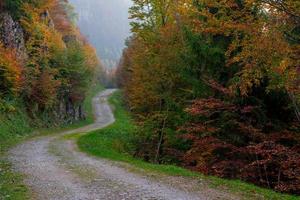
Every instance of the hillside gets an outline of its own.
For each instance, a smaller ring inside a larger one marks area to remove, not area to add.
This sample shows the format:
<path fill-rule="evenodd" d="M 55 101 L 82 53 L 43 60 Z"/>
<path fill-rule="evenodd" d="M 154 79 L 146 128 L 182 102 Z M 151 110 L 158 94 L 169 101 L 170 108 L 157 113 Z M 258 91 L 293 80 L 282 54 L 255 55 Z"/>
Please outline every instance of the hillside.
<path fill-rule="evenodd" d="M 1 131 L 0 135 L 1 139 L 0 146 L 1 152 L 8 144 L 8 140 L 14 141 L 14 139 L 32 131 L 35 128 L 58 126 L 69 124 L 85 119 L 86 115 L 84 110 L 83 105 L 88 89 L 94 84 L 102 69 L 95 50 L 84 38 L 73 23 L 70 14 L 67 9 L 68 4 L 64 2 L 54 0 L 38 1 L 16 0 L 18 1 L 1 0 L 0 7 L 0 51 L 1 55 L 0 62 L 0 122 Z"/>
<path fill-rule="evenodd" d="M 95 47 L 97 50 L 98 54 L 101 58 L 104 65 L 109 68 L 117 66 L 118 61 L 121 56 L 122 50 L 125 46 L 125 40 L 129 35 L 130 30 L 128 16 L 128 7 L 132 4 L 130 0 L 91 0 L 87 1 L 77 0 L 71 0 L 70 2 L 74 7 L 78 17 L 78 25 L 82 32 Z"/>
<path fill-rule="evenodd" d="M 0 200 L 54 199 L 65 200 L 121 200 L 160 199 L 164 200 L 245 199 L 295 200 L 300 198 L 300 1 L 289 0 L 100 0 L 0 0 Z M 120 89 L 104 89 L 104 83 L 108 88 L 117 85 Z"/>

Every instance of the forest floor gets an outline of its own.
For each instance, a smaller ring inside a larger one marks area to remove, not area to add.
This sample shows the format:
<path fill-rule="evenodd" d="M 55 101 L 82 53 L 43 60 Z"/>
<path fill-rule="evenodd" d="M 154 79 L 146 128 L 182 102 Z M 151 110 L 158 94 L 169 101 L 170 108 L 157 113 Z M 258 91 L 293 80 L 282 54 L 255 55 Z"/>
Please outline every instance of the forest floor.
<path fill-rule="evenodd" d="M 24 175 L 25 184 L 30 188 L 32 199 L 55 200 L 95 200 L 99 199 L 110 200 L 132 200 L 149 199 L 153 200 L 164 199 L 177 200 L 200 199 L 248 199 L 249 196 L 242 192 L 233 192 L 225 187 L 212 187 L 210 182 L 205 179 L 186 176 L 175 176 L 157 172 L 140 169 L 128 162 L 122 162 L 88 155 L 80 151 L 76 144 L 76 139 L 89 132 L 103 128 L 114 123 L 115 119 L 111 108 L 108 103 L 108 98 L 115 90 L 106 90 L 97 95 L 93 100 L 93 106 L 95 114 L 95 122 L 85 127 L 67 131 L 53 135 L 42 136 L 31 139 L 17 146 L 10 151 L 8 156 L 13 165 L 14 170 Z M 256 199 L 264 199 L 262 196 L 258 195 Z"/>

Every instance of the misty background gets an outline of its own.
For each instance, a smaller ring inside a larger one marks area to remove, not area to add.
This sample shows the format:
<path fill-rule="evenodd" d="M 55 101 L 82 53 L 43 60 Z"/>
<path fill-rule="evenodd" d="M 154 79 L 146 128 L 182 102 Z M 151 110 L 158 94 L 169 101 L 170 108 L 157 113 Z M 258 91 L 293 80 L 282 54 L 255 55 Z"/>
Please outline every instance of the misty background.
<path fill-rule="evenodd" d="M 116 66 L 121 56 L 123 48 L 125 47 L 125 42 L 126 38 L 130 35 L 130 30 L 128 10 L 131 5 L 132 5 L 131 0 L 68 0 L 74 7 L 75 11 L 78 15 L 78 21 L 77 23 L 81 30 L 82 34 L 86 36 L 87 38 L 96 49 L 97 53 L 101 60 L 104 66 L 108 69 L 110 69 Z"/>

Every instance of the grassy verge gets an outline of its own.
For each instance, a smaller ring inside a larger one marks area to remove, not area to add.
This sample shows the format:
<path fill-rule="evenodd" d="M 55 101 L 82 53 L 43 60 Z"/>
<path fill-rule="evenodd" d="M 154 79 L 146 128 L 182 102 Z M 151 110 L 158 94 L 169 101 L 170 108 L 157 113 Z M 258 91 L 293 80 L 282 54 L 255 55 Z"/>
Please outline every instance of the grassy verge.
<path fill-rule="evenodd" d="M 92 99 L 97 93 L 104 89 L 102 86 L 95 86 L 88 92 L 87 97 L 84 103 L 84 108 L 87 115 L 87 119 L 71 125 L 67 125 L 60 127 L 54 127 L 49 129 L 45 129 L 35 130 L 29 125 L 29 121 L 24 111 L 20 111 L 9 115 L 4 115 L 0 113 L 0 200 L 21 200 L 30 199 L 30 194 L 26 187 L 22 182 L 22 176 L 13 172 L 10 164 L 4 157 L 5 153 L 9 148 L 26 139 L 35 135 L 49 134 L 65 130 L 72 129 L 83 126 L 89 124 L 93 122 Z"/>
<path fill-rule="evenodd" d="M 293 200 L 300 199 L 299 197 L 277 193 L 271 190 L 262 188 L 237 180 L 227 180 L 215 177 L 210 177 L 178 167 L 170 165 L 157 165 L 138 160 L 127 154 L 121 152 L 126 152 L 126 149 L 131 148 L 127 146 L 127 142 L 133 136 L 131 135 L 135 128 L 129 114 L 122 105 L 121 96 L 120 92 L 116 92 L 110 97 L 109 101 L 113 108 L 116 121 L 115 123 L 103 129 L 92 132 L 79 138 L 78 141 L 79 149 L 92 155 L 116 161 L 120 161 L 128 163 L 137 168 L 150 172 L 160 173 L 173 176 L 181 176 L 197 178 L 207 180 L 213 188 L 222 188 L 226 187 L 226 189 L 232 192 L 241 194 L 246 199 L 263 199 L 286 200 Z"/>
<path fill-rule="evenodd" d="M 5 160 L 1 158 L 8 148 L 13 145 L 20 141 L 28 136 L 28 135 L 24 133 L 31 133 L 33 130 L 29 125 L 28 119 L 26 115 L 21 111 L 16 113 L 7 115 L 1 115 L 0 118 L 0 199 L 12 199 L 16 200 L 23 199 L 28 199 L 28 195 L 26 187 L 22 184 L 22 180 L 21 176 L 14 173 L 12 173 L 10 164 Z"/>

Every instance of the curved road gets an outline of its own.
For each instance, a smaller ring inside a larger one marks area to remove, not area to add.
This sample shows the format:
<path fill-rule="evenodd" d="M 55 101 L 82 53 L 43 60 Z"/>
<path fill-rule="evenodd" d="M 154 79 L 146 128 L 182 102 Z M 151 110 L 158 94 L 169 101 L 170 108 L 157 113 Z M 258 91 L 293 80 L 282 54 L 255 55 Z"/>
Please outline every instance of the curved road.
<path fill-rule="evenodd" d="M 107 102 L 108 96 L 112 94 L 115 90 L 106 90 L 93 98 L 93 104 L 95 115 L 95 120 L 94 124 L 81 128 L 49 136 L 44 136 L 32 139 L 18 146 L 10 151 L 9 158 L 12 162 L 15 170 L 25 175 L 25 183 L 30 189 L 32 193 L 33 199 L 44 200 L 126 200 L 140 200 L 145 199 L 154 200 L 167 199 L 165 200 L 220 199 L 238 199 L 237 197 L 209 188 L 206 184 L 199 181 L 181 177 L 171 177 L 160 175 L 138 172 L 126 164 L 92 157 L 78 151 L 75 140 L 70 139 L 74 133 L 83 133 L 102 128 L 114 122 L 114 117 L 110 107 Z"/>

